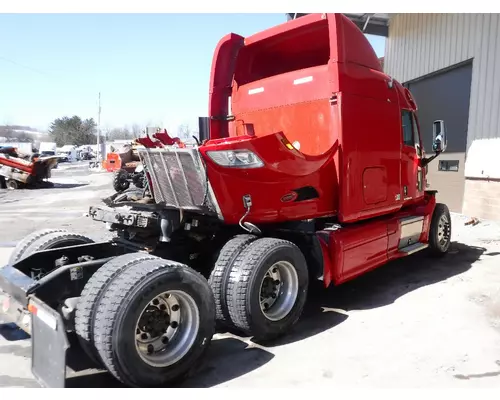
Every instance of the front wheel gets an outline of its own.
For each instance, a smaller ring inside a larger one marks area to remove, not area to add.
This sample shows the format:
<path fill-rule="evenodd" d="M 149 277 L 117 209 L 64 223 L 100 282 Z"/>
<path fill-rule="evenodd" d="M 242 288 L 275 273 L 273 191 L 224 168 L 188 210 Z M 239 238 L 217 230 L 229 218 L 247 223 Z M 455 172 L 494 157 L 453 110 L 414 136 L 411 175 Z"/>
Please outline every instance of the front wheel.
<path fill-rule="evenodd" d="M 436 256 L 441 256 L 447 253 L 451 244 L 451 218 L 449 210 L 445 204 L 437 203 L 435 207 L 431 222 L 429 233 L 429 246 L 430 254 Z"/>
<path fill-rule="evenodd" d="M 124 169 L 120 169 L 114 172 L 113 181 L 113 187 L 115 191 L 120 192 L 125 190 L 129 188 L 130 184 L 127 178 L 128 178 L 128 173 Z"/>
<path fill-rule="evenodd" d="M 272 238 L 262 238 L 252 242 L 238 256 L 234 262 L 229 278 L 226 294 L 226 300 L 230 317 L 234 325 L 242 331 L 258 340 L 265 341 L 275 339 L 285 334 L 295 325 L 303 311 L 308 292 L 309 276 L 305 258 L 299 248 L 293 243 L 283 240 Z"/>
<path fill-rule="evenodd" d="M 6 182 L 6 185 L 7 189 L 12 190 L 14 190 L 19 189 L 20 185 L 18 182 L 12 179 L 8 179 Z"/>

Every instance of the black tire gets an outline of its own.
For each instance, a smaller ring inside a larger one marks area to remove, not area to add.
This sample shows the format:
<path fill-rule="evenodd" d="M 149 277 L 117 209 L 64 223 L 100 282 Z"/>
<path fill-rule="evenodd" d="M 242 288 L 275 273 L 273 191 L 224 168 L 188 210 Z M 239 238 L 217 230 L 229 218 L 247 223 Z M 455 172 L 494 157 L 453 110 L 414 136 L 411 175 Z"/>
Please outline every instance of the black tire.
<path fill-rule="evenodd" d="M 75 330 L 80 344 L 84 351 L 95 364 L 101 366 L 102 362 L 95 347 L 93 340 L 93 334 L 94 328 L 93 323 L 97 307 L 104 293 L 112 280 L 126 269 L 140 262 L 147 260 L 156 260 L 160 258 L 144 253 L 129 253 L 117 257 L 101 266 L 92 276 L 86 284 L 81 294 L 76 308 L 75 317 Z"/>
<path fill-rule="evenodd" d="M 7 189 L 12 190 L 14 190 L 19 189 L 20 185 L 18 182 L 12 179 L 8 179 L 6 182 L 6 185 Z"/>
<path fill-rule="evenodd" d="M 115 191 L 120 192 L 125 190 L 129 188 L 130 184 L 128 180 L 127 181 L 128 172 L 123 169 L 119 169 L 113 173 L 113 187 Z"/>
<path fill-rule="evenodd" d="M 103 362 L 112 375 L 128 386 L 137 387 L 155 387 L 167 385 L 185 377 L 198 365 L 205 354 L 215 330 L 215 306 L 212 292 L 206 279 L 200 274 L 185 265 L 166 260 L 142 261 L 128 268 L 111 281 L 98 305 L 94 322 L 94 343 Z M 163 367 L 154 367 L 144 361 L 136 347 L 136 335 L 137 322 L 145 307 L 160 293 L 175 290 L 189 295 L 196 305 L 199 317 L 194 319 L 199 323 L 199 328 L 187 353 L 171 365 Z"/>
<path fill-rule="evenodd" d="M 214 295 L 216 310 L 216 321 L 223 326 L 229 327 L 233 328 L 226 301 L 227 285 L 229 276 L 231 272 L 232 265 L 238 255 L 252 242 L 257 239 L 257 236 L 248 234 L 245 234 L 236 236 L 227 242 L 222 248 L 219 253 L 217 260 L 208 280 Z"/>
<path fill-rule="evenodd" d="M 145 175 L 144 173 L 140 173 L 135 176 L 133 181 L 134 185 L 138 188 L 143 189 L 145 188 Z"/>
<path fill-rule="evenodd" d="M 64 229 L 43 229 L 34 232 L 26 236 L 20 241 L 18 243 L 11 254 L 9 260 L 9 264 L 12 264 L 18 261 L 22 258 L 28 255 L 26 252 L 29 246 L 30 246 L 35 242 L 44 237 L 50 234 L 58 232 L 68 232 Z"/>
<path fill-rule="evenodd" d="M 302 313 L 308 293 L 309 275 L 306 260 L 299 248 L 289 241 L 272 238 L 262 238 L 253 242 L 241 252 L 235 260 L 229 277 L 226 300 L 232 324 L 249 336 L 254 336 L 255 340 L 266 341 L 273 340 L 287 333 L 296 323 Z M 286 315 L 276 320 L 269 319 L 261 309 L 260 300 L 260 287 L 267 272 L 276 262 L 285 262 L 296 274 L 296 297 L 292 307 Z"/>
<path fill-rule="evenodd" d="M 94 243 L 94 241 L 86 236 L 75 233 L 64 231 L 58 231 L 45 235 L 30 243 L 26 248 L 25 252 L 24 250 L 23 258 L 36 252 L 46 250 L 76 245 Z"/>
<path fill-rule="evenodd" d="M 429 251 L 430 255 L 439 257 L 445 255 L 449 250 L 451 243 L 451 218 L 449 210 L 445 204 L 437 203 L 435 207 L 431 221 L 429 233 Z"/>

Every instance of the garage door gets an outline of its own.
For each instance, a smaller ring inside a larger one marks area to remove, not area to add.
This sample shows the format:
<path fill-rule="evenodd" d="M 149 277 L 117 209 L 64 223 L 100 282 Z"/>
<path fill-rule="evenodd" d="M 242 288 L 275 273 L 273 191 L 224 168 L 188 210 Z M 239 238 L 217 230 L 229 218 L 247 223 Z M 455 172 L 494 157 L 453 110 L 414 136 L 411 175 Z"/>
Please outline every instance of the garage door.
<path fill-rule="evenodd" d="M 438 201 L 445 203 L 449 206 L 450 210 L 456 212 L 462 212 L 462 207 L 465 181 L 464 174 L 468 124 L 470 92 L 472 73 L 472 61 L 447 70 L 406 84 L 412 93 L 418 105 L 418 112 L 421 134 L 426 152 L 432 154 L 432 125 L 433 121 L 440 119 L 445 121 L 448 138 L 448 146 L 446 152 L 429 164 L 429 171 L 428 178 L 430 185 L 430 189 L 438 190 Z"/>

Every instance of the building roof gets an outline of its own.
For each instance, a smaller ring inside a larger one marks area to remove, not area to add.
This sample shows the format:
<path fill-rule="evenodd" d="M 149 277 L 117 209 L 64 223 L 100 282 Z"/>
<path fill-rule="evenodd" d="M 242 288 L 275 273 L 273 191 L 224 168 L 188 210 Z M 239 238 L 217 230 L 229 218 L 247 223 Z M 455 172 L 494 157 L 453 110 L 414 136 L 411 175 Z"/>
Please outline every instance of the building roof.
<path fill-rule="evenodd" d="M 392 14 L 384 13 L 345 13 L 343 14 L 353 21 L 364 33 L 374 35 L 387 37 L 388 35 L 389 20 L 390 20 Z M 287 20 L 293 19 L 307 15 L 307 13 L 286 13 Z"/>

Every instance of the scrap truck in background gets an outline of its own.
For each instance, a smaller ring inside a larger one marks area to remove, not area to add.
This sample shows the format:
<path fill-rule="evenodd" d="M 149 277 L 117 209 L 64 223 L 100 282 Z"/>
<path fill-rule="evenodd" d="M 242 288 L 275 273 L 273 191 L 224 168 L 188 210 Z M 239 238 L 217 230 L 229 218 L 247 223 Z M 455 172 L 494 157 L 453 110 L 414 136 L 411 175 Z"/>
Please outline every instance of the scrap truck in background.
<path fill-rule="evenodd" d="M 18 148 L 7 145 L 0 145 L 0 188 L 14 189 L 44 187 L 53 185 L 47 181 L 51 176 L 52 169 L 57 166 L 58 158 L 55 156 L 48 156 L 42 157 L 38 154 L 30 154 L 22 153 Z"/>
<path fill-rule="evenodd" d="M 247 37 L 231 34 L 222 38 L 215 49 L 210 79 L 207 139 L 194 146 L 165 146 L 162 140 L 146 137 L 138 152 L 146 171 L 148 201 L 123 201 L 89 207 L 89 215 L 117 232 L 113 240 L 97 243 L 85 236 L 56 229 L 35 232 L 21 241 L 0 273 L 0 287 L 9 297 L 3 309 L 32 335 L 32 371 L 44 386 L 63 386 L 71 352 L 83 350 L 90 360 L 129 386 L 163 386 L 186 376 L 199 365 L 217 326 L 267 342 L 289 333 L 300 318 L 312 281 L 320 279 L 325 287 L 342 284 L 392 260 L 423 251 L 439 257 L 447 253 L 451 238 L 451 219 L 447 206 L 436 202 L 436 192 L 426 190 L 426 165 L 447 148 L 444 121 L 435 121 L 433 154 L 429 157 L 423 148 L 416 103 L 407 89 L 382 71 L 376 55 L 361 31 L 343 14 L 310 14 Z"/>
<path fill-rule="evenodd" d="M 144 176 L 143 167 L 136 149 L 142 145 L 136 141 L 132 141 L 129 143 L 123 144 L 119 149 L 107 153 L 106 158 L 102 163 L 103 168 L 107 171 L 113 173 L 113 179 L 112 183 L 115 191 L 120 192 L 129 188 L 131 183 L 140 188 L 144 188 Z"/>
<path fill-rule="evenodd" d="M 102 164 L 104 169 L 113 173 L 113 187 L 116 192 L 122 192 L 129 189 L 131 182 L 136 188 L 143 189 L 147 184 L 145 177 L 143 164 L 138 153 L 138 149 L 144 146 L 154 147 L 160 144 L 162 147 L 175 146 L 185 147 L 178 137 L 171 138 L 165 128 L 162 132 L 160 128 L 146 128 L 144 132 L 146 137 L 137 138 L 129 143 L 125 143 L 119 149 L 109 152 Z"/>

